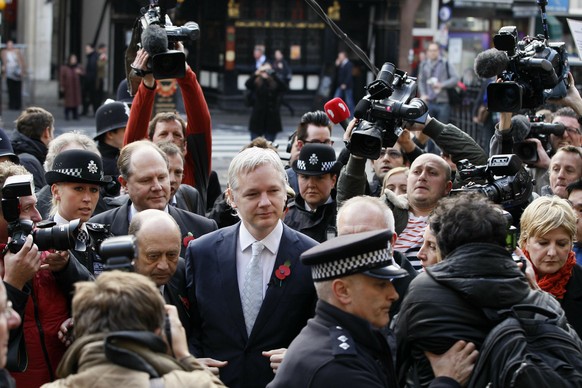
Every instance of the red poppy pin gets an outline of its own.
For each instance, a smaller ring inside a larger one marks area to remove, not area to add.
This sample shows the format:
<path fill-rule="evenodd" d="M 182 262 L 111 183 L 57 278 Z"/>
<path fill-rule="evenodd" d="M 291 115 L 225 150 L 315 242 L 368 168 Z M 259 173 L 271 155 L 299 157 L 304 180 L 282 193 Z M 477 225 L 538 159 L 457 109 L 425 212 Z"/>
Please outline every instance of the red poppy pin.
<path fill-rule="evenodd" d="M 183 245 L 187 248 L 190 241 L 195 239 L 195 238 L 191 232 L 187 232 L 189 233 L 183 238 Z"/>
<path fill-rule="evenodd" d="M 182 303 L 186 309 L 187 310 L 189 310 L 190 306 L 189 300 L 185 297 L 183 296 L 179 296 L 180 299 Z"/>
<path fill-rule="evenodd" d="M 286 262 L 278 267 L 275 271 L 275 276 L 278 280 L 278 284 L 280 288 L 281 287 L 283 282 L 291 273 L 290 265 L 290 261 L 286 261 Z"/>

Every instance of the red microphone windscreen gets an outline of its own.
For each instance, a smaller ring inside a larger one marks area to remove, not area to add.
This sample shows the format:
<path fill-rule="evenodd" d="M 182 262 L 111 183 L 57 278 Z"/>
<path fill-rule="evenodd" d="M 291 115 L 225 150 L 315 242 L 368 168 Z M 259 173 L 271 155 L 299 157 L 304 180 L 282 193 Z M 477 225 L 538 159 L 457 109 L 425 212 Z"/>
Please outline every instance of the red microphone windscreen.
<path fill-rule="evenodd" d="M 324 106 L 325 111 L 330 120 L 335 124 L 340 123 L 350 117 L 350 112 L 348 106 L 341 98 L 337 97 L 327 102 Z"/>

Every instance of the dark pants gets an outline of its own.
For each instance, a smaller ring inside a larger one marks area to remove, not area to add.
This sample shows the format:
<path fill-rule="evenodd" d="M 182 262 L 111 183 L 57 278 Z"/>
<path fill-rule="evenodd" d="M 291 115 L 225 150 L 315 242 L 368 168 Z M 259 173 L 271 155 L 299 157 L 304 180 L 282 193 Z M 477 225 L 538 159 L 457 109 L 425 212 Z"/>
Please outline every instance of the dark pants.
<path fill-rule="evenodd" d="M 79 119 L 78 115 L 78 111 L 77 107 L 70 107 L 64 109 L 65 119 L 68 120 L 69 120 L 69 114 L 72 113 L 72 115 L 73 119 L 77 120 Z"/>
<path fill-rule="evenodd" d="M 89 106 L 91 106 L 93 110 L 94 115 L 100 106 L 102 101 L 103 95 L 103 80 L 99 80 L 99 86 L 97 86 L 97 81 L 94 79 L 86 79 L 84 83 L 83 91 L 82 95 L 83 103 L 82 115 L 87 115 L 89 111 Z"/>
<path fill-rule="evenodd" d="M 22 107 L 22 80 L 15 80 L 8 78 L 6 80 L 7 84 L 8 94 L 8 110 L 20 110 Z"/>

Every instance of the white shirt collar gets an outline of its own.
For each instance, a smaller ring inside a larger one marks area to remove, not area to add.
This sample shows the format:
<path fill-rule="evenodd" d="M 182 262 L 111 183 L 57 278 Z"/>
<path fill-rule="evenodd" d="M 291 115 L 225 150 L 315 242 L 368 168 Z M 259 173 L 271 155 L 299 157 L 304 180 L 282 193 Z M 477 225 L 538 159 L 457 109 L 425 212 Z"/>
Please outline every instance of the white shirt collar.
<path fill-rule="evenodd" d="M 315 212 L 317 209 L 318 208 L 312 209 L 307 202 L 304 202 L 305 208 L 307 211 L 311 212 Z M 319 205 L 322 206 L 331 203 L 333 200 L 331 196 L 331 194 L 323 205 Z"/>
<path fill-rule="evenodd" d="M 283 231 L 283 227 L 280 219 L 277 224 L 270 234 L 268 235 L 261 241 L 265 246 L 272 254 L 277 254 Z M 253 242 L 257 241 L 250 233 L 242 221 L 241 223 L 239 234 L 240 247 L 243 252 L 251 246 Z"/>
<path fill-rule="evenodd" d="M 53 219 L 55 223 L 59 225 L 64 224 L 68 224 L 69 222 L 69 220 L 64 219 L 59 213 L 58 211 L 57 211 L 54 216 Z"/>

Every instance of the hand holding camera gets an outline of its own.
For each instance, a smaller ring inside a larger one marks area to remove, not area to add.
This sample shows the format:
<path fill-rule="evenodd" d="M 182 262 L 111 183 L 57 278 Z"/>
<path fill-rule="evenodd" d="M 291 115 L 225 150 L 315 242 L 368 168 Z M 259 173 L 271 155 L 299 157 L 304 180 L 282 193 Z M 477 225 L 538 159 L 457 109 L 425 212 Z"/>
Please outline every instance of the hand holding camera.
<path fill-rule="evenodd" d="M 43 260 L 41 265 L 41 269 L 44 269 L 56 272 L 62 271 L 67 265 L 69 261 L 69 252 L 65 250 L 66 251 L 59 251 L 51 250 L 49 254 Z"/>
<path fill-rule="evenodd" d="M 166 315 L 167 313 L 166 326 L 165 331 L 169 332 L 171 338 L 166 338 L 169 343 L 168 344 L 176 359 L 180 360 L 181 359 L 190 356 L 185 330 L 180 320 L 176 307 L 172 305 L 165 305 Z"/>
<path fill-rule="evenodd" d="M 37 246 L 33 242 L 33 237 L 29 234 L 26 238 L 22 247 L 18 252 L 14 253 L 7 251 L 4 257 L 4 269 L 5 271 L 3 281 L 20 290 L 22 290 L 24 286 L 38 271 L 41 266 L 40 253 Z"/>
<path fill-rule="evenodd" d="M 156 82 L 152 72 L 148 70 L 148 66 L 147 65 L 150 58 L 146 50 L 142 49 L 139 49 L 133 62 L 131 66 L 137 76 L 143 77 L 143 82 L 145 86 L 151 89 L 155 88 Z"/>

